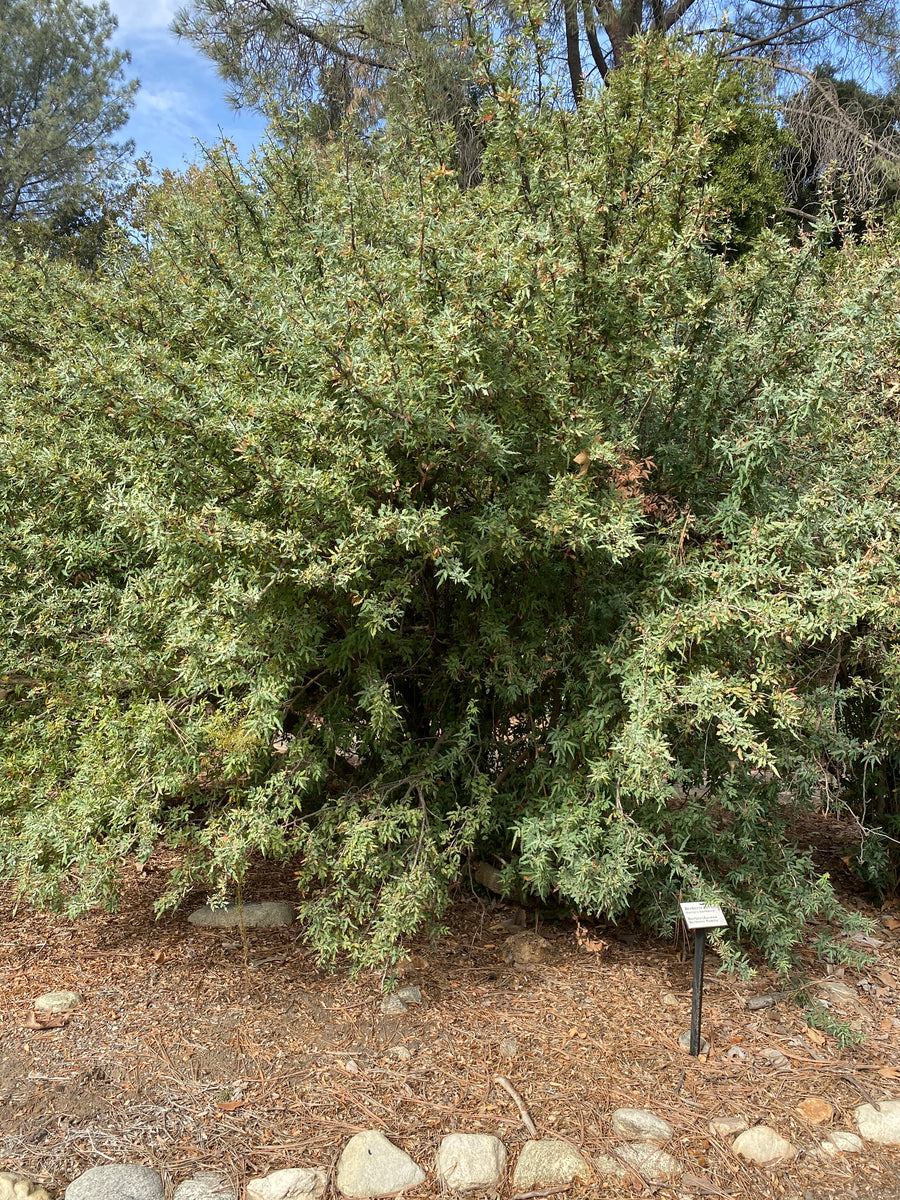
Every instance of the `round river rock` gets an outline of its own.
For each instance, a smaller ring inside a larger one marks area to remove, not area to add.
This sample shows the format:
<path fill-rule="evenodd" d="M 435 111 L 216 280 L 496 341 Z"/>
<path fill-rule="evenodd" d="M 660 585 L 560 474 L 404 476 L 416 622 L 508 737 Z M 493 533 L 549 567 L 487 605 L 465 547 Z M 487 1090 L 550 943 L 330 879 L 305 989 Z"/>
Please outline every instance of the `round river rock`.
<path fill-rule="evenodd" d="M 38 1012 L 55 1014 L 70 1011 L 82 1004 L 84 999 L 81 994 L 71 991 L 62 990 L 45 993 L 37 998 L 33 1004 L 34 1010 Z"/>
<path fill-rule="evenodd" d="M 148 1166 L 111 1164 L 94 1167 L 85 1172 L 69 1185 L 65 1193 L 65 1200 L 165 1200 L 165 1187 L 159 1174 Z"/>

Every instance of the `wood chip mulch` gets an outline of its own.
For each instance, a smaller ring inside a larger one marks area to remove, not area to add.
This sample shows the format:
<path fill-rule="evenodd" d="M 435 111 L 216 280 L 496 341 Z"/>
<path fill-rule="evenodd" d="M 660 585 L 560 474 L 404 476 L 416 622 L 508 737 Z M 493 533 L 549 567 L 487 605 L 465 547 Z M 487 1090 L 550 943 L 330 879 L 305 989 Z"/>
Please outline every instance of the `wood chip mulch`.
<path fill-rule="evenodd" d="M 0 1166 L 42 1182 L 55 1198 L 87 1167 L 112 1162 L 146 1163 L 163 1173 L 169 1192 L 198 1169 L 221 1169 L 241 1190 L 249 1178 L 288 1166 L 321 1165 L 331 1173 L 346 1138 L 363 1129 L 379 1128 L 428 1169 L 441 1136 L 452 1131 L 495 1133 L 514 1155 L 529 1136 L 516 1096 L 541 1135 L 567 1138 L 590 1156 L 612 1150 L 611 1110 L 646 1106 L 675 1126 L 674 1152 L 687 1171 L 677 1187 L 654 1187 L 636 1177 L 625 1185 L 597 1179 L 564 1192 L 570 1200 L 649 1194 L 664 1200 L 722 1196 L 743 1200 L 900 1200 L 900 1148 L 867 1147 L 865 1155 L 827 1160 L 814 1153 L 830 1127 L 854 1130 L 853 1109 L 862 1102 L 900 1098 L 900 905 L 845 897 L 874 920 L 870 964 L 841 978 L 857 987 L 858 1001 L 838 1014 L 865 1040 L 852 1047 L 808 1026 L 804 1008 L 789 995 L 759 1013 L 747 1011 L 746 1000 L 780 987 L 764 967 L 750 983 L 716 975 L 716 957 L 708 958 L 703 1029 L 712 1049 L 699 1061 L 678 1049 L 678 1038 L 689 1026 L 692 963 L 683 946 L 661 943 L 625 926 L 585 931 L 530 913 L 531 925 L 552 943 L 552 961 L 525 970 L 503 962 L 509 908 L 464 896 L 450 915 L 451 937 L 413 946 L 401 983 L 419 986 L 424 1002 L 398 1017 L 380 1014 L 381 979 L 321 973 L 290 929 L 248 930 L 246 948 L 235 930 L 196 930 L 184 918 L 204 897 L 157 921 L 152 909 L 171 861 L 161 853 L 148 870 L 124 869 L 120 911 L 70 922 L 15 906 L 9 890 L 0 892 Z M 710 1118 L 730 1113 L 769 1124 L 802 1149 L 795 1163 L 772 1171 L 741 1164 L 709 1127 Z M 86 999 L 65 1024 L 36 1022 L 31 1015 L 36 996 L 60 988 L 82 993 Z M 291 872 L 260 865 L 244 894 L 251 899 L 291 899 Z M 828 1100 L 836 1112 L 826 1125 L 813 1125 L 797 1109 L 810 1096 Z M 805 964 L 813 980 L 827 975 L 810 951 Z M 407 1199 L 440 1194 L 432 1178 Z M 765 1051 L 779 1050 L 786 1060 L 772 1065 Z"/>

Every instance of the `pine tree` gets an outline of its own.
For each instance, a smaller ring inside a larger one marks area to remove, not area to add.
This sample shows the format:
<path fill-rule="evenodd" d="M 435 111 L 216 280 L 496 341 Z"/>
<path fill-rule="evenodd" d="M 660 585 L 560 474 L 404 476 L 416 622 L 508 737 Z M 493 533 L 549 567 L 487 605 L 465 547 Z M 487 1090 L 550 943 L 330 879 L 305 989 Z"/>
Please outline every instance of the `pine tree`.
<path fill-rule="evenodd" d="M 117 24 L 105 0 L 93 6 L 74 0 L 0 0 L 0 220 L 53 220 L 63 206 L 80 206 L 111 180 L 132 148 L 131 143 L 113 143 L 113 135 L 126 123 L 139 81 L 125 79 L 124 70 L 131 56 L 109 45 Z"/>

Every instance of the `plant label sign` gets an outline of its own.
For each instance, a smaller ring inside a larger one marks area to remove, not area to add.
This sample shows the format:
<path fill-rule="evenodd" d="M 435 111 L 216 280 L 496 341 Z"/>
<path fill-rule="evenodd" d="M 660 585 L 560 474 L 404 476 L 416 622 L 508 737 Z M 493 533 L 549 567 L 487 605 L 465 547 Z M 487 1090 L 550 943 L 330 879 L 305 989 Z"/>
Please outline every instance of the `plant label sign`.
<path fill-rule="evenodd" d="M 703 989 L 703 977 L 706 930 L 727 927 L 727 922 L 720 907 L 699 902 L 680 903 L 681 912 L 687 929 L 694 932 L 694 962 L 690 1040 L 690 1054 L 695 1057 L 699 1055 L 702 1042 L 700 1031 Z"/>
<path fill-rule="evenodd" d="M 680 903 L 682 915 L 688 930 L 697 930 L 727 927 L 727 922 L 720 907 L 699 902 Z"/>

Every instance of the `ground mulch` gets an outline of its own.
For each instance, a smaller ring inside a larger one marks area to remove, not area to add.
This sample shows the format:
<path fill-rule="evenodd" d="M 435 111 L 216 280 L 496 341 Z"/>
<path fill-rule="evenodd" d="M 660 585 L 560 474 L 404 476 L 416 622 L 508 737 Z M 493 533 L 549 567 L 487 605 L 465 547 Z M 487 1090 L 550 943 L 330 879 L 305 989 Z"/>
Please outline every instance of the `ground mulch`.
<path fill-rule="evenodd" d="M 512 910 L 486 896 L 462 895 L 449 916 L 450 936 L 413 946 L 401 982 L 419 986 L 424 1002 L 398 1017 L 381 1015 L 381 977 L 322 973 L 290 929 L 234 931 L 196 929 L 185 917 L 205 896 L 158 920 L 152 910 L 172 861 L 163 852 L 144 869 L 123 868 L 120 910 L 68 922 L 15 905 L 10 891 L 0 892 L 0 1169 L 20 1171 L 61 1197 L 67 1183 L 90 1166 L 111 1162 L 143 1162 L 161 1171 L 170 1191 L 197 1169 L 221 1168 L 237 1185 L 282 1167 L 318 1164 L 331 1172 L 346 1138 L 363 1129 L 379 1128 L 428 1169 L 441 1135 L 454 1131 L 496 1133 L 514 1153 L 529 1136 L 512 1095 L 494 1080 L 502 1075 L 521 1099 L 541 1136 L 566 1137 L 589 1155 L 609 1151 L 615 1141 L 608 1116 L 617 1106 L 648 1107 L 675 1126 L 671 1149 L 687 1166 L 678 1187 L 654 1187 L 636 1177 L 624 1185 L 597 1180 L 567 1189 L 569 1200 L 652 1194 L 663 1200 L 703 1197 L 900 1200 L 900 1148 L 868 1147 L 864 1156 L 825 1160 L 814 1152 L 830 1126 L 853 1130 L 852 1110 L 865 1100 L 900 1098 L 900 903 L 877 904 L 853 891 L 839 859 L 847 831 L 823 815 L 811 829 L 851 904 L 873 920 L 868 966 L 842 972 L 860 999 L 840 1015 L 864 1041 L 851 1047 L 810 1026 L 801 1000 L 787 994 L 773 1008 L 750 1013 L 748 998 L 781 987 L 765 968 L 749 983 L 716 974 L 716 958 L 708 959 L 703 1031 L 712 1048 L 700 1061 L 679 1050 L 678 1037 L 689 1025 L 692 964 L 685 945 L 658 942 L 626 924 L 586 929 L 532 910 L 528 921 L 553 944 L 553 961 L 526 970 L 505 963 L 503 949 Z M 802 1149 L 798 1161 L 773 1171 L 741 1164 L 707 1123 L 723 1113 L 768 1123 Z M 59 1029 L 35 1029 L 31 1002 L 42 992 L 63 989 L 81 992 L 86 1000 Z M 259 865 L 245 889 L 245 899 L 291 899 L 292 872 Z M 823 1097 L 836 1108 L 830 1125 L 812 1125 L 796 1109 L 807 1097 Z M 827 968 L 807 953 L 810 979 L 825 978 Z M 407 1198 L 440 1194 L 432 1178 Z M 773 1067 L 766 1051 L 780 1050 L 787 1061 Z"/>

